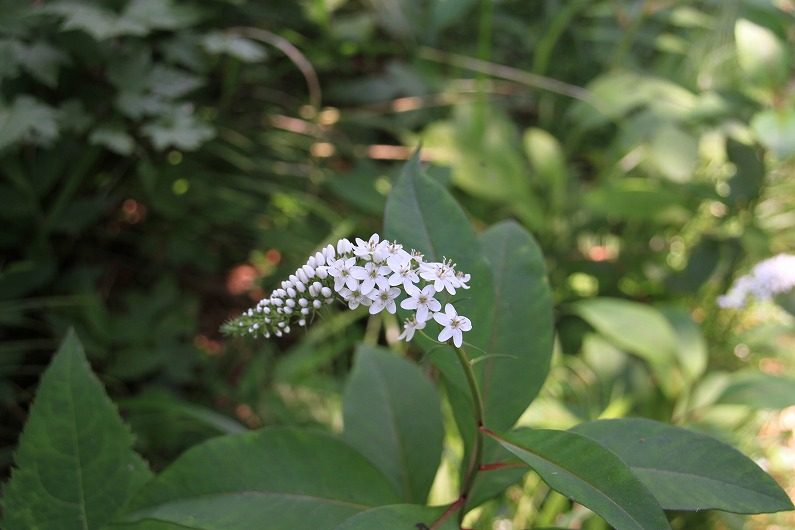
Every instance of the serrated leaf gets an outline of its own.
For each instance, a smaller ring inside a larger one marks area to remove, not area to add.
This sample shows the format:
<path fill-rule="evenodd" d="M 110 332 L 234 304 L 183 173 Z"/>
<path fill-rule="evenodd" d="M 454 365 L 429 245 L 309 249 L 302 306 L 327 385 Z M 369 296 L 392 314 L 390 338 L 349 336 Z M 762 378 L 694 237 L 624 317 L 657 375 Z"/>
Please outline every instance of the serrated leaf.
<path fill-rule="evenodd" d="M 197 149 L 200 145 L 214 137 L 215 131 L 212 127 L 198 120 L 190 109 L 185 106 L 176 108 L 156 121 L 148 123 L 141 128 L 141 132 L 151 140 L 156 149 L 161 150 L 171 147 L 189 151 Z"/>
<path fill-rule="evenodd" d="M 132 437 L 98 380 L 91 371 L 78 338 L 70 331 L 43 376 L 17 451 L 12 477 L 4 492 L 5 518 L 2 527 L 8 530 L 50 529 L 67 530 L 71 529 L 90 530 L 102 528 L 151 475 L 145 462 L 131 449 Z"/>
<path fill-rule="evenodd" d="M 446 507 L 431 507 L 415 505 L 391 505 L 374 508 L 356 515 L 340 524 L 335 530 L 372 530 L 376 529 L 391 530 L 416 530 L 430 527 L 445 511 Z M 439 530 L 458 530 L 457 519 L 454 513 L 439 526 L 433 526 Z"/>
<path fill-rule="evenodd" d="M 201 12 L 196 8 L 190 5 L 176 4 L 174 0 L 132 0 L 126 7 L 123 14 L 123 19 L 132 23 L 150 30 L 174 30 L 190 26 L 201 18 Z"/>
<path fill-rule="evenodd" d="M 58 74 L 61 66 L 70 64 L 70 60 L 68 56 L 59 50 L 42 41 L 39 41 L 30 46 L 21 46 L 18 55 L 18 59 L 22 67 L 36 79 L 45 85 L 51 88 L 57 88 Z"/>
<path fill-rule="evenodd" d="M 26 141 L 46 145 L 53 141 L 58 135 L 57 113 L 54 109 L 46 104 L 27 95 L 23 95 L 16 98 L 11 106 L 6 108 L 0 108 L 0 150 L 15 143 Z"/>
<path fill-rule="evenodd" d="M 579 425 L 571 431 L 591 438 L 615 453 L 626 463 L 666 510 L 697 510 L 714 509 L 738 513 L 763 513 L 793 509 L 792 504 L 784 491 L 750 459 L 732 447 L 708 436 L 647 419 L 633 418 L 629 419 L 599 420 Z"/>
<path fill-rule="evenodd" d="M 356 514 L 372 507 L 400 502 L 398 497 L 385 477 L 369 462 L 351 447 L 329 434 L 278 428 L 219 437 L 193 447 L 180 457 L 137 495 L 120 521 L 126 524 L 154 521 L 196 530 L 294 530 L 298 528 L 329 530 Z"/>
<path fill-rule="evenodd" d="M 120 127 L 103 126 L 93 130 L 89 136 L 89 143 L 96 145 L 101 145 L 118 154 L 125 155 L 131 154 L 135 146 L 133 138 Z"/>
<path fill-rule="evenodd" d="M 526 463 L 552 488 L 582 504 L 602 517 L 617 530 L 644 530 L 671 529 L 662 509 L 649 491 L 634 475 L 628 466 L 613 453 L 599 444 L 584 436 L 564 431 L 523 429 L 502 435 L 491 433 L 491 437 Z"/>
<path fill-rule="evenodd" d="M 134 35 L 139 36 L 147 34 L 147 28 L 139 23 L 130 19 L 123 18 L 111 10 L 83 3 L 66 1 L 47 4 L 40 10 L 43 12 L 56 14 L 63 16 L 62 29 L 67 30 L 74 30 L 83 31 L 98 41 L 125 35 Z"/>
<path fill-rule="evenodd" d="M 376 465 L 401 493 L 407 502 L 425 503 L 440 462 L 444 432 L 440 401 L 436 390 L 429 380 L 416 365 L 388 351 L 362 345 L 357 349 L 354 367 L 346 386 L 343 399 L 344 423 L 344 439 Z"/>
<path fill-rule="evenodd" d="M 263 60 L 267 55 L 264 47 L 252 40 L 236 35 L 219 32 L 211 32 L 202 38 L 202 46 L 209 54 L 225 54 L 244 62 L 255 62 Z"/>

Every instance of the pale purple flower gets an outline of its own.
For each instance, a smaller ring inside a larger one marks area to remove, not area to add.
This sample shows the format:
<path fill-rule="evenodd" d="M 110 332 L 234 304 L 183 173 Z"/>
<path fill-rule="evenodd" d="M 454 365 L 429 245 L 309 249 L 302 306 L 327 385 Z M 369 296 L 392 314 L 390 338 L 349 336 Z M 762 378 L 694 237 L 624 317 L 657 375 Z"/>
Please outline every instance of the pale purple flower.
<path fill-rule="evenodd" d="M 744 307 L 748 302 L 749 297 L 762 301 L 769 300 L 779 294 L 792 290 L 795 286 L 795 255 L 780 254 L 761 262 L 754 266 L 750 273 L 739 278 L 734 284 L 727 294 L 718 298 L 718 306 L 725 308 L 733 308 L 738 309 Z"/>

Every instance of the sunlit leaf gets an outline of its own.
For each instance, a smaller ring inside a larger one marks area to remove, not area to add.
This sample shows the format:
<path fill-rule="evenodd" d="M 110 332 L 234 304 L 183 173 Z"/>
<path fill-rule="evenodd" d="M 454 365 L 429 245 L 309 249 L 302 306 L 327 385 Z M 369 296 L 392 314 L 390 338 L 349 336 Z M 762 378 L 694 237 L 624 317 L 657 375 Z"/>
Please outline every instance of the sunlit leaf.
<path fill-rule="evenodd" d="M 606 448 L 584 436 L 565 431 L 523 429 L 505 434 L 490 434 L 491 437 L 530 466 L 550 487 L 584 505 L 602 517 L 618 530 L 644 530 L 671 529 L 662 509 L 650 492 L 635 476 L 627 465 Z"/>
<path fill-rule="evenodd" d="M 715 509 L 739 513 L 764 513 L 793 509 L 792 504 L 784 491 L 762 470 L 751 460 L 735 449 L 711 437 L 662 423 L 644 419 L 618 419 L 587 422 L 576 427 L 571 431 L 591 438 L 617 454 L 652 493 L 665 510 L 695 510 Z"/>

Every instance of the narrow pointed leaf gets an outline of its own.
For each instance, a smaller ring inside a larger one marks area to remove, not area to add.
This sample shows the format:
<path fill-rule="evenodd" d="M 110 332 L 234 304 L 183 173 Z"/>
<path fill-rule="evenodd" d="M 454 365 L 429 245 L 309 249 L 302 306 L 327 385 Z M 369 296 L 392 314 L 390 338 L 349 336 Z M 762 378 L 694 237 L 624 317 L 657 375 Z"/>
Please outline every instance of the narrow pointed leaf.
<path fill-rule="evenodd" d="M 4 492 L 4 518 L 2 528 L 9 530 L 47 529 L 69 530 L 74 529 L 89 530 L 102 528 L 151 475 L 145 462 L 131 449 L 132 437 L 96 376 L 92 373 L 78 338 L 71 330 L 43 375 L 16 453 L 15 468 Z"/>
<path fill-rule="evenodd" d="M 392 530 L 417 530 L 429 528 L 446 511 L 446 507 L 432 507 L 416 505 L 390 505 L 374 508 L 356 515 L 340 524 L 335 530 L 373 530 L 377 529 Z M 439 526 L 435 526 L 433 530 L 458 530 L 456 514 L 452 514 Z"/>
<path fill-rule="evenodd" d="M 344 393 L 343 403 L 344 417 L 344 439 L 376 465 L 401 493 L 403 500 L 424 504 L 440 463 L 444 431 L 440 400 L 434 386 L 418 366 L 386 350 L 361 345 L 357 350 L 355 364 Z"/>
<path fill-rule="evenodd" d="M 754 462 L 732 447 L 708 436 L 647 419 L 596 420 L 576 426 L 572 431 L 595 440 L 618 455 L 655 496 L 665 510 L 696 510 L 715 509 L 738 513 L 762 513 L 793 509 L 792 504 L 787 495 L 774 480 L 758 467 Z"/>
<path fill-rule="evenodd" d="M 399 498 L 385 477 L 357 451 L 331 435 L 290 429 L 267 429 L 262 431 L 224 436 L 208 441 L 189 450 L 141 491 L 133 500 L 122 522 L 129 523 L 155 521 L 198 530 L 293 530 L 297 528 L 330 529 L 355 514 L 375 506 L 399 502 Z"/>
<path fill-rule="evenodd" d="M 529 465 L 549 486 L 592 510 L 618 530 L 644 530 L 671 529 L 660 506 L 652 495 L 619 457 L 599 444 L 584 436 L 565 431 L 523 429 L 503 435 L 489 434 L 499 443 Z"/>

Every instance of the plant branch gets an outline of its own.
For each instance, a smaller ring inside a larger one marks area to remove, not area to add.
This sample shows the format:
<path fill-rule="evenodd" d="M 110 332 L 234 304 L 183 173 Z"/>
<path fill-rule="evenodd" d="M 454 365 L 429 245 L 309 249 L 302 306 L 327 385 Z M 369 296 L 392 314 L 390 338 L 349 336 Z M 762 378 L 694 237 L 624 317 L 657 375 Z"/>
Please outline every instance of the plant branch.
<path fill-rule="evenodd" d="M 475 438 L 470 458 L 461 488 L 461 497 L 465 501 L 471 490 L 476 476 L 480 469 L 482 463 L 483 445 L 483 434 L 482 430 L 484 423 L 484 409 L 482 396 L 471 364 L 466 354 L 461 348 L 454 347 L 461 365 L 465 373 L 472 397 L 473 402 L 475 425 Z M 463 516 L 463 510 L 460 515 Z"/>

